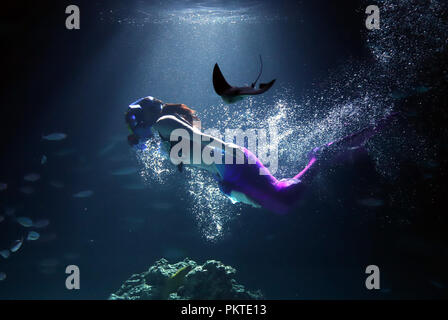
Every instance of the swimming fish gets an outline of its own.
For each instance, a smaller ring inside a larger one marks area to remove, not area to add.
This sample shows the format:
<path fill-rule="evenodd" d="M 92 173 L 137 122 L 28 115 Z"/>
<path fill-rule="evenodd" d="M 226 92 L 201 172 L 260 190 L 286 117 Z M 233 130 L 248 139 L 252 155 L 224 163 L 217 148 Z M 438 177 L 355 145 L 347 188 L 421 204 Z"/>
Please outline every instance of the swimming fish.
<path fill-rule="evenodd" d="M 367 198 L 365 199 L 361 199 L 357 201 L 358 204 L 363 206 L 372 207 L 379 207 L 384 205 L 384 201 L 380 199 L 371 198 Z"/>
<path fill-rule="evenodd" d="M 10 251 L 13 253 L 17 252 L 21 247 L 23 243 L 23 239 L 19 240 L 16 240 L 14 241 L 12 247 L 11 245 Z"/>
<path fill-rule="evenodd" d="M 30 182 L 35 182 L 39 180 L 40 179 L 40 175 L 36 173 L 32 173 L 28 174 L 24 176 L 24 180 Z"/>
<path fill-rule="evenodd" d="M 50 223 L 51 222 L 47 219 L 40 219 L 33 223 L 33 227 L 38 229 L 47 227 Z"/>
<path fill-rule="evenodd" d="M 182 267 L 175 272 L 172 276 L 166 279 L 165 283 L 161 289 L 161 299 L 167 299 L 170 293 L 172 293 L 177 292 L 178 288 L 183 285 L 186 276 L 193 268 L 193 266 L 189 265 Z"/>
<path fill-rule="evenodd" d="M 10 255 L 10 251 L 7 249 L 3 250 L 0 251 L 0 256 L 1 256 L 5 259 L 7 259 Z"/>
<path fill-rule="evenodd" d="M 7 276 L 6 273 L 2 272 L 0 272 L 0 281 L 4 281 L 5 280 Z"/>
<path fill-rule="evenodd" d="M 34 188 L 29 186 L 24 186 L 26 187 L 22 187 L 18 190 L 21 192 L 27 195 L 33 194 L 35 191 L 35 189 Z"/>
<path fill-rule="evenodd" d="M 43 155 L 41 159 L 41 165 L 43 165 L 47 162 L 47 158 L 46 155 Z"/>
<path fill-rule="evenodd" d="M 213 72 L 213 86 L 216 93 L 221 97 L 224 102 L 229 103 L 234 103 L 243 99 L 247 96 L 252 95 L 258 95 L 263 93 L 270 89 L 276 80 L 276 78 L 268 83 L 260 83 L 259 89 L 255 89 L 255 86 L 262 73 L 263 66 L 262 61 L 260 56 L 261 69 L 257 78 L 251 85 L 249 88 L 248 86 L 242 87 L 237 87 L 229 85 L 222 73 L 217 63 L 215 64 Z"/>
<path fill-rule="evenodd" d="M 3 191 L 7 189 L 8 185 L 5 183 L 1 183 L 0 181 L 0 191 Z"/>
<path fill-rule="evenodd" d="M 113 141 L 101 149 L 100 150 L 99 149 L 98 156 L 103 156 L 110 152 L 115 147 L 117 143 L 118 142 Z"/>
<path fill-rule="evenodd" d="M 111 172 L 112 175 L 114 175 L 118 176 L 134 174 L 134 173 L 138 172 L 138 169 L 135 167 L 125 167 L 125 168 L 114 170 L 116 171 Z"/>
<path fill-rule="evenodd" d="M 67 138 L 67 135 L 64 133 L 53 133 L 48 135 L 44 135 L 43 134 L 42 139 L 50 141 L 59 141 L 63 140 Z"/>
<path fill-rule="evenodd" d="M 77 193 L 72 196 L 75 198 L 86 198 L 90 197 L 95 193 L 91 190 L 84 190 L 86 191 L 82 191 Z"/>
<path fill-rule="evenodd" d="M 5 220 L 4 216 L 0 215 L 0 223 L 4 221 Z"/>
<path fill-rule="evenodd" d="M 34 231 L 30 231 L 28 234 L 26 239 L 29 241 L 34 241 L 39 239 L 40 238 L 40 234 Z"/>
<path fill-rule="evenodd" d="M 26 217 L 18 217 L 16 220 L 19 224 L 25 227 L 31 227 L 33 226 L 33 222 L 30 218 Z"/>

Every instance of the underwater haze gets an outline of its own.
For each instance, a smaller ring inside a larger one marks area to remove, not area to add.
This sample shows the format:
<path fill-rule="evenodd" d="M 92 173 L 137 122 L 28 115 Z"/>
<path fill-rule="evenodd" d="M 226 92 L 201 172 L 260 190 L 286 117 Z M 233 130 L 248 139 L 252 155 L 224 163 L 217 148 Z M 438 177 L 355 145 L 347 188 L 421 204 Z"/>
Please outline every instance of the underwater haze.
<path fill-rule="evenodd" d="M 367 1 L 259 1 L 132 1 L 78 1 L 81 15 L 80 30 L 65 29 L 67 0 L 12 9 L 25 13 L 19 18 L 5 14 L 2 28 L 10 47 L 6 50 L 3 65 L 9 81 L 2 89 L 0 177 L 0 299 L 106 299 L 133 274 L 145 271 L 162 257 L 173 263 L 189 258 L 201 263 L 214 258 L 237 269 L 237 280 L 248 288 L 259 289 L 266 299 L 427 299 L 447 297 L 448 276 L 447 213 L 446 197 L 448 134 L 446 127 L 448 75 L 447 61 L 448 7 L 446 1 L 380 0 L 381 22 L 380 30 L 368 30 L 365 25 Z M 367 143 L 368 156 L 350 164 L 340 165 L 318 175 L 298 207 L 285 216 L 232 201 L 222 193 L 214 179 L 206 172 L 186 168 L 182 173 L 159 153 L 160 140 L 152 137 L 146 150 L 135 150 L 127 143 L 128 130 L 123 116 L 131 102 L 149 95 L 171 103 L 183 103 L 197 111 L 203 127 L 224 136 L 225 129 L 278 129 L 277 135 L 268 135 L 269 145 L 278 147 L 276 178 L 291 178 L 306 166 L 310 149 L 349 135 L 397 111 L 400 116 Z M 270 91 L 228 105 L 213 91 L 212 68 L 217 62 L 229 83 L 249 86 L 256 78 L 260 69 L 259 54 L 263 60 L 262 83 L 277 79 Z M 365 286 L 368 265 L 378 265 L 381 271 L 381 290 L 367 290 Z M 78 265 L 81 276 L 80 290 L 66 290 L 67 265 Z"/>

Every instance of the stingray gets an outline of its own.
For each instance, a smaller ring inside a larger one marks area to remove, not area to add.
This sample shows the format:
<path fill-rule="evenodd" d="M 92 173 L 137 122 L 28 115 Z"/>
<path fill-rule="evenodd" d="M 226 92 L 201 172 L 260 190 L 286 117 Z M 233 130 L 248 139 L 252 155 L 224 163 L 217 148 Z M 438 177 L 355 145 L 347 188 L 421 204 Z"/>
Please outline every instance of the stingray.
<path fill-rule="evenodd" d="M 215 64 L 213 72 L 213 84 L 215 92 L 222 98 L 224 102 L 229 103 L 234 103 L 243 99 L 247 96 L 254 95 L 258 95 L 263 93 L 270 89 L 276 80 L 276 78 L 268 83 L 260 83 L 258 89 L 255 88 L 257 82 L 261 76 L 263 67 L 262 60 L 260 54 L 260 62 L 261 66 L 259 74 L 256 80 L 250 86 L 242 87 L 238 87 L 229 85 L 222 73 L 217 63 Z"/>

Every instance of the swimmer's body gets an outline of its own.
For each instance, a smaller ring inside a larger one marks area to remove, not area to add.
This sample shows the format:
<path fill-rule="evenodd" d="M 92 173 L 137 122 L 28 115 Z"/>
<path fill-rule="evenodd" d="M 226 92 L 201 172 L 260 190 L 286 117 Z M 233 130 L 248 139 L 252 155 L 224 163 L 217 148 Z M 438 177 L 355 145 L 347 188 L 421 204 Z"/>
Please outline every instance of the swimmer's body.
<path fill-rule="evenodd" d="M 316 174 L 327 165 L 343 160 L 363 151 L 365 142 L 381 128 L 385 121 L 376 126 L 368 127 L 357 133 L 314 149 L 309 154 L 309 161 L 305 168 L 295 176 L 289 179 L 276 179 L 254 154 L 245 148 L 231 143 L 227 143 L 215 137 L 202 133 L 197 127 L 194 120 L 198 120 L 195 115 L 195 111 L 182 104 L 166 104 L 149 96 L 131 104 L 125 118 L 132 133 L 128 138 L 131 144 L 142 143 L 154 134 L 158 134 L 169 151 L 174 143 L 169 140 L 175 129 L 182 129 L 187 132 L 191 150 L 200 149 L 202 154 L 203 149 L 215 145 L 214 152 L 220 152 L 225 158 L 230 152 L 234 161 L 222 161 L 222 164 L 214 162 L 206 162 L 194 163 L 191 152 L 191 159 L 183 164 L 207 170 L 212 174 L 218 182 L 222 192 L 236 202 L 242 202 L 255 207 L 262 207 L 279 214 L 288 213 L 298 202 Z M 245 159 L 242 165 L 238 160 Z M 178 168 L 182 169 L 182 163 Z"/>

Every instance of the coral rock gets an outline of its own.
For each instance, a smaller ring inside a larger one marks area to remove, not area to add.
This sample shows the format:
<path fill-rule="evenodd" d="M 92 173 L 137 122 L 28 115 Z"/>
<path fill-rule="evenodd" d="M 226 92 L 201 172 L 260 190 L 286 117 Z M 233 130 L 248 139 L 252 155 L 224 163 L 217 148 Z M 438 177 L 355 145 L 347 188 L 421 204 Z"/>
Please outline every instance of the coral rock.
<path fill-rule="evenodd" d="M 247 290 L 233 278 L 236 272 L 234 268 L 224 265 L 220 261 L 210 260 L 200 266 L 194 261 L 187 258 L 185 260 L 174 264 L 169 264 L 166 259 L 160 259 L 147 271 L 140 274 L 134 274 L 124 283 L 118 291 L 109 297 L 110 300 L 158 300 L 162 299 L 175 300 L 183 300 L 196 299 L 200 300 L 213 299 L 262 299 L 263 297 L 260 291 L 252 292 Z"/>

